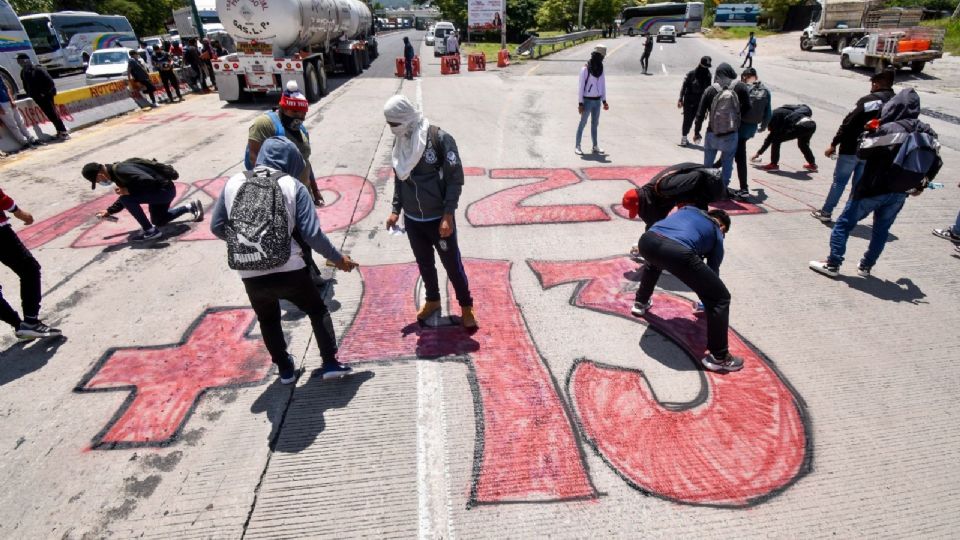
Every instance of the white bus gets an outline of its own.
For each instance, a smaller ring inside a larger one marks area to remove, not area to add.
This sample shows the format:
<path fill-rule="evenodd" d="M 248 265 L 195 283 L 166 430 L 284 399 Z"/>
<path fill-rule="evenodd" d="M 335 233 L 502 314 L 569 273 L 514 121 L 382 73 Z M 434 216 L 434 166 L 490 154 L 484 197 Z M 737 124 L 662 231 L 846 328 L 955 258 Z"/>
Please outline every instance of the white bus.
<path fill-rule="evenodd" d="M 53 74 L 69 70 L 83 69 L 93 51 L 105 48 L 121 47 L 138 48 L 139 43 L 132 27 L 126 17 L 114 15 L 100 15 L 93 12 L 66 11 L 55 13 L 37 14 L 20 17 L 41 65 Z"/>
<path fill-rule="evenodd" d="M 18 54 L 28 54 L 35 63 L 37 59 L 32 48 L 30 40 L 12 8 L 7 0 L 0 0 L 0 74 L 3 78 L 4 82 L 11 90 L 15 96 L 22 92 L 20 81 L 20 65 L 15 61 Z"/>
<path fill-rule="evenodd" d="M 674 25 L 678 35 L 700 32 L 704 13 L 704 2 L 666 2 L 625 8 L 621 14 L 622 23 L 621 30 L 629 35 L 656 35 L 661 25 Z"/>

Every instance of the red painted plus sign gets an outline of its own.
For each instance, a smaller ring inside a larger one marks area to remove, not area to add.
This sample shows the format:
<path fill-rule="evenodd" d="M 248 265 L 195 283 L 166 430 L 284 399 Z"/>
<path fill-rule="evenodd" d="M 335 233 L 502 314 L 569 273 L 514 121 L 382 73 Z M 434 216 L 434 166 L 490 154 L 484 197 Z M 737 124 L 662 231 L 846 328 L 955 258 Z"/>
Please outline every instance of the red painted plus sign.
<path fill-rule="evenodd" d="M 263 382 L 270 370 L 271 361 L 261 341 L 247 338 L 255 320 L 252 309 L 221 308 L 206 311 L 189 327 L 181 344 L 110 349 L 78 386 L 76 390 L 80 392 L 128 390 L 131 394 L 114 417 L 93 440 L 92 448 L 117 448 L 139 446 L 162 446 L 175 441 L 193 410 L 199 397 L 209 389 L 257 384 Z"/>

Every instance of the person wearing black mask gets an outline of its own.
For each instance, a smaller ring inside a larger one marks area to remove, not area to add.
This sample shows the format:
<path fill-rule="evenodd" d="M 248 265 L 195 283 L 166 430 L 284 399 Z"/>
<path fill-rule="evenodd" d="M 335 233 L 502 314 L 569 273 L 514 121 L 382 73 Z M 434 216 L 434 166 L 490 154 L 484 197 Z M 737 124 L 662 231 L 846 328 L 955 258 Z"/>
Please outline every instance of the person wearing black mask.
<path fill-rule="evenodd" d="M 654 41 L 652 36 L 648 35 L 645 40 L 644 45 L 643 53 L 640 60 L 643 74 L 649 74 L 648 68 L 649 66 L 649 59 L 654 45 Z"/>
<path fill-rule="evenodd" d="M 687 136 L 693 125 L 703 93 L 711 84 L 711 74 L 710 69 L 712 62 L 711 56 L 703 56 L 695 69 L 688 72 L 685 77 L 682 85 L 677 105 L 682 111 L 683 116 L 682 131 L 680 146 L 688 146 Z"/>
<path fill-rule="evenodd" d="M 408 80 L 413 80 L 413 63 L 415 55 L 415 51 L 414 48 L 410 42 L 409 37 L 403 37 L 404 47 L 404 54 L 405 78 Z"/>
<path fill-rule="evenodd" d="M 179 80 L 174 70 L 173 60 L 170 54 L 161 50 L 159 45 L 153 45 L 153 55 L 156 68 L 157 67 L 160 78 L 170 103 L 173 103 L 173 94 L 171 91 L 171 87 L 175 90 L 178 100 L 182 102 L 183 98 L 181 93 Z"/>
<path fill-rule="evenodd" d="M 27 54 L 22 53 L 17 55 L 16 59 L 21 68 L 21 81 L 25 92 L 37 105 L 54 126 L 57 132 L 57 139 L 69 139 L 69 134 L 58 113 L 54 101 L 57 91 L 54 81 L 44 68 L 33 64 L 30 58 Z"/>
<path fill-rule="evenodd" d="M 588 119 L 591 119 L 591 135 L 593 146 L 592 151 L 595 155 L 605 153 L 598 145 L 598 128 L 601 103 L 604 110 L 610 110 L 606 98 L 605 78 L 603 66 L 603 60 L 607 51 L 606 45 L 596 45 L 589 61 L 581 70 L 579 81 L 579 100 L 578 111 L 581 117 L 577 131 L 575 153 L 582 156 L 581 143 L 582 135 Z"/>
<path fill-rule="evenodd" d="M 201 54 L 198 48 L 196 38 L 189 38 L 188 45 L 184 50 L 183 55 L 183 63 L 190 68 L 194 73 L 202 92 L 207 94 L 210 91 L 206 83 L 206 78 L 203 70 L 202 63 Z"/>

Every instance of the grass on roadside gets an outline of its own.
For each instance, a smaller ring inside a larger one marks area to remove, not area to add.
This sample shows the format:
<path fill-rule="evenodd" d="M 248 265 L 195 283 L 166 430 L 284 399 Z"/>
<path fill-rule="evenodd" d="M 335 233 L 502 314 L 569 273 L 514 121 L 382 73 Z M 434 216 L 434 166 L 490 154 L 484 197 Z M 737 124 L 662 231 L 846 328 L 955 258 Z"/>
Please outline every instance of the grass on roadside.
<path fill-rule="evenodd" d="M 486 57 L 488 63 L 496 63 L 499 51 L 501 47 L 499 42 L 495 43 L 472 43 L 464 44 L 462 48 L 465 54 L 477 53 L 481 52 L 485 53 Z M 508 43 L 507 47 L 511 55 L 511 62 L 521 61 L 524 60 L 516 55 L 516 50 L 519 44 L 513 43 Z"/>
<path fill-rule="evenodd" d="M 947 18 L 928 21 L 923 21 L 920 25 L 946 29 L 946 33 L 944 43 L 944 51 L 956 55 L 960 55 L 960 19 L 954 20 Z"/>
<path fill-rule="evenodd" d="M 705 37 L 716 39 L 747 40 L 751 31 L 755 32 L 756 37 L 760 38 L 773 35 L 777 33 L 772 31 L 754 27 L 713 27 L 702 30 Z"/>

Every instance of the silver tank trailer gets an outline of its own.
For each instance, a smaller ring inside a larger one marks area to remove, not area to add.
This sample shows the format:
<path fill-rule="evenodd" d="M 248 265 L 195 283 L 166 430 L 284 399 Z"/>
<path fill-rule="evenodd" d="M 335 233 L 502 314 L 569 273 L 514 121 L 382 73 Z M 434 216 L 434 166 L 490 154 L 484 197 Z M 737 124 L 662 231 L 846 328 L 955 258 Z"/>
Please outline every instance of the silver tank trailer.
<path fill-rule="evenodd" d="M 227 32 L 239 40 L 254 40 L 273 44 L 276 51 L 292 51 L 330 43 L 340 38 L 353 39 L 363 37 L 371 27 L 372 16 L 368 7 L 360 0 L 216 0 L 217 11 Z"/>

